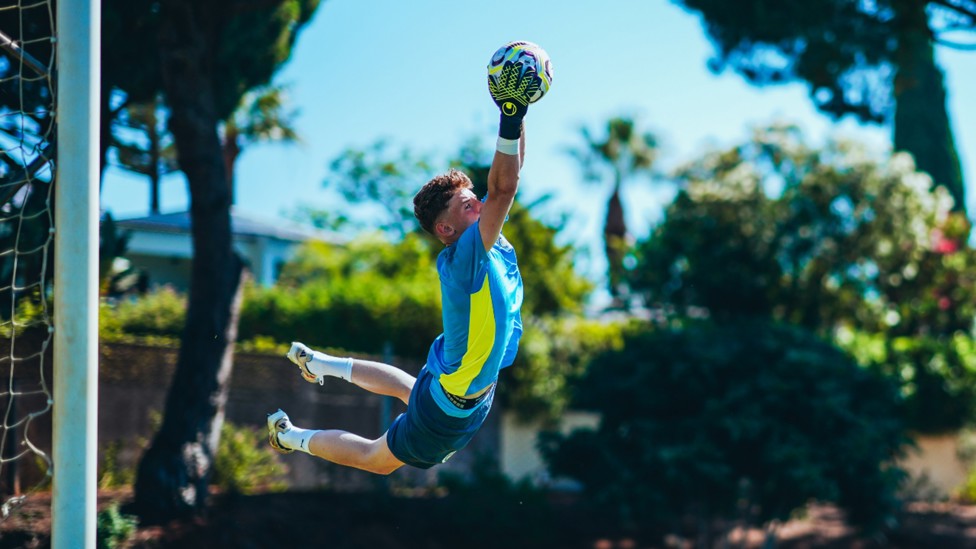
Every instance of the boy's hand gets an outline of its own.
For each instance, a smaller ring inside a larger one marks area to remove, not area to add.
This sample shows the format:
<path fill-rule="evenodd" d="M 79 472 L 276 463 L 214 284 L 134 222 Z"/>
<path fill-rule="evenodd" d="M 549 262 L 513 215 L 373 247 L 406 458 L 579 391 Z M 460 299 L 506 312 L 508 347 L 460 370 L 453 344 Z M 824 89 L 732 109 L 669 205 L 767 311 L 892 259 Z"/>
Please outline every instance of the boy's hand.
<path fill-rule="evenodd" d="M 540 84 L 535 68 L 521 63 L 514 63 L 509 61 L 505 63 L 497 79 L 489 78 L 489 90 L 493 100 L 499 108 L 501 115 L 499 136 L 508 139 L 518 139 L 520 135 L 522 120 L 527 112 L 530 97 L 537 92 Z"/>

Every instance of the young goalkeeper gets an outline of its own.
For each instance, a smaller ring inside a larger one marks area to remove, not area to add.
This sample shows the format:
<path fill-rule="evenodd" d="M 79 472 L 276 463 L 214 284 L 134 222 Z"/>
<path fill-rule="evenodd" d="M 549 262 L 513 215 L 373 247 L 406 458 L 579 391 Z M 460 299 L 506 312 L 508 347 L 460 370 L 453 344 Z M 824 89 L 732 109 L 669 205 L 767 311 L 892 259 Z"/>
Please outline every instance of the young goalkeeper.
<path fill-rule="evenodd" d="M 332 462 L 386 475 L 406 464 L 425 469 L 444 462 L 469 442 L 484 422 L 492 403 L 499 370 L 513 363 L 522 329 L 520 311 L 523 287 L 514 249 L 500 233 L 516 194 L 525 147 L 523 121 L 531 95 L 538 89 L 538 78 L 533 68 L 510 62 L 503 67 L 498 86 L 491 87 L 492 97 L 501 112 L 497 147 L 488 176 L 488 193 L 483 202 L 474 195 L 469 177 L 454 169 L 427 182 L 414 198 L 414 212 L 422 227 L 446 245 L 437 259 L 443 306 L 443 333 L 432 343 L 426 363 L 416 378 L 395 367 L 371 361 L 331 356 L 294 342 L 287 356 L 297 365 L 306 381 L 322 383 L 323 376 L 340 377 L 376 394 L 397 397 L 408 406 L 382 437 L 372 440 L 340 430 L 316 430 L 296 428 L 282 409 L 267 417 L 271 446 L 284 453 L 299 450 Z"/>

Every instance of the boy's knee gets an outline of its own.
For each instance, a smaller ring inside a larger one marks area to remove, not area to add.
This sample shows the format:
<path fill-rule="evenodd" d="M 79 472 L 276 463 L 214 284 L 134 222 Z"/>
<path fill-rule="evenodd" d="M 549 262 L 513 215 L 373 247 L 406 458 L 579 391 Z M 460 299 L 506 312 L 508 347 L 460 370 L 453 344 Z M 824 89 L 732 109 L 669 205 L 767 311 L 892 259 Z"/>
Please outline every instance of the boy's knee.
<path fill-rule="evenodd" d="M 373 473 L 381 475 L 388 475 L 400 468 L 404 464 L 394 456 L 385 443 L 385 439 L 381 439 L 383 443 L 374 448 L 370 456 L 368 470 Z"/>
<path fill-rule="evenodd" d="M 395 459 L 386 459 L 373 462 L 369 468 L 370 472 L 380 475 L 388 475 L 394 472 L 401 467 L 403 463 Z"/>
<path fill-rule="evenodd" d="M 380 475 L 386 476 L 391 474 L 397 470 L 400 466 L 400 464 L 384 464 L 374 468 L 371 472 Z"/>

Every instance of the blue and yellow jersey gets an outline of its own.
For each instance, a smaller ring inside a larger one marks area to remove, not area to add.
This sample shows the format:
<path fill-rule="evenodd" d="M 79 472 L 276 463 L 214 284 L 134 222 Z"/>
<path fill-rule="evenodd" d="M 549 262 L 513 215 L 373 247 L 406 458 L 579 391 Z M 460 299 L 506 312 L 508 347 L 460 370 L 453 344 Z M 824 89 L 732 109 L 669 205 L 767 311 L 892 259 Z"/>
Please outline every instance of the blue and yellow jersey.
<path fill-rule="evenodd" d="M 438 256 L 437 267 L 441 284 L 444 332 L 431 345 L 426 366 L 440 383 L 431 385 L 431 391 L 440 408 L 450 415 L 465 416 L 471 410 L 460 410 L 449 401 L 443 391 L 462 397 L 476 396 L 496 381 L 500 369 L 509 366 L 514 360 L 522 330 L 520 310 L 523 298 L 523 286 L 514 249 L 502 235 L 490 250 L 484 250 L 479 225 L 478 221 L 464 231 L 458 241 L 444 249 Z"/>

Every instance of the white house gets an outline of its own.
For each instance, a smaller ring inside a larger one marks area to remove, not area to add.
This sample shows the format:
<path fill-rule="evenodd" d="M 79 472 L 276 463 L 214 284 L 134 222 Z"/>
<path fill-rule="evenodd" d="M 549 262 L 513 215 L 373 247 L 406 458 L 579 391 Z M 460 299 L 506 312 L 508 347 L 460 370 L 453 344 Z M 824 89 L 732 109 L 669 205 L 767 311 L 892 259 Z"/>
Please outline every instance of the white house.
<path fill-rule="evenodd" d="M 149 273 L 150 285 L 170 285 L 180 290 L 186 290 L 189 286 L 192 252 L 190 212 L 176 212 L 137 218 L 122 219 L 115 221 L 119 231 L 131 235 L 125 256 L 133 267 Z M 278 278 L 282 265 L 291 258 L 300 244 L 308 240 L 332 240 L 321 232 L 293 223 L 276 220 L 266 220 L 231 210 L 233 244 L 237 253 L 241 256 L 256 282 L 266 286 L 273 284 Z"/>

